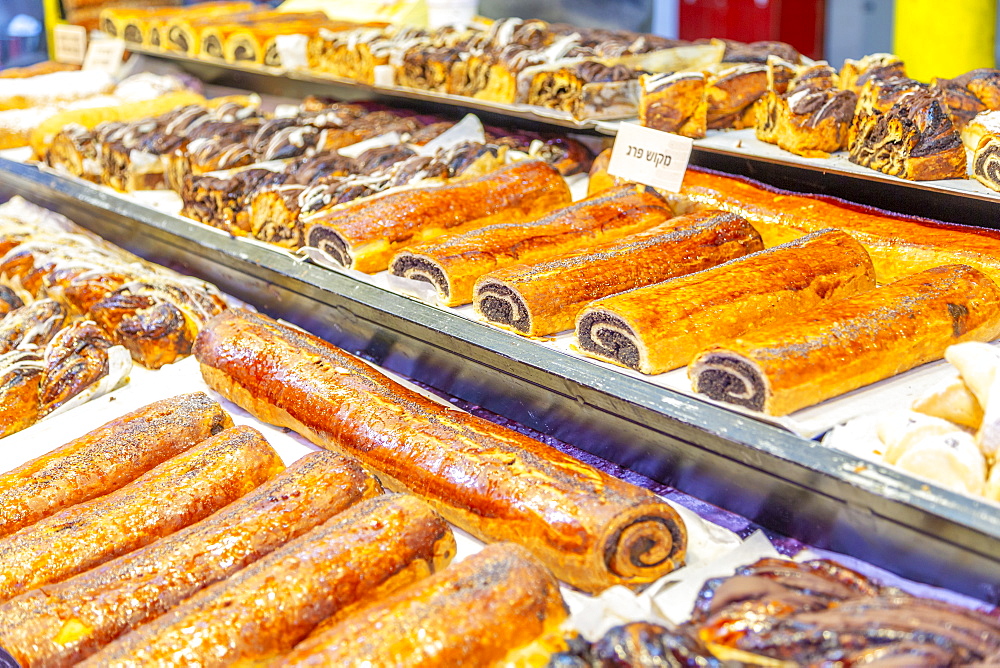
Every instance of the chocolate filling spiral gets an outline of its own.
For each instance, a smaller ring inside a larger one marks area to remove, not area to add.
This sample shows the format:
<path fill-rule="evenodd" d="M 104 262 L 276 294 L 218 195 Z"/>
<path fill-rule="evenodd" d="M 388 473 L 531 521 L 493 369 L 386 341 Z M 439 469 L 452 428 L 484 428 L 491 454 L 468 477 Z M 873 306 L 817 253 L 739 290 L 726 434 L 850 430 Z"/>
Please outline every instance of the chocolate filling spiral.
<path fill-rule="evenodd" d="M 345 267 L 351 267 L 353 262 L 348 245 L 344 239 L 336 232 L 327 228 L 317 225 L 310 230 L 307 237 L 306 245 L 320 249 L 337 262 Z"/>
<path fill-rule="evenodd" d="M 599 312 L 589 312 L 581 318 L 577 331 L 578 343 L 583 350 L 616 362 L 633 369 L 640 370 L 641 355 L 636 335 L 626 322 L 607 313 Z"/>
<path fill-rule="evenodd" d="M 450 287 L 447 277 L 441 268 L 429 260 L 408 255 L 402 255 L 394 259 L 389 269 L 391 274 L 413 280 L 428 282 L 436 288 L 443 298 L 450 297 Z"/>
<path fill-rule="evenodd" d="M 738 405 L 759 411 L 764 409 L 766 390 L 764 383 L 759 373 L 753 366 L 742 359 L 726 353 L 712 353 L 704 357 L 693 370 L 695 391 L 706 395 L 715 400 Z"/>
<path fill-rule="evenodd" d="M 475 302 L 476 308 L 484 317 L 493 322 L 504 325 L 525 333 L 529 332 L 531 323 L 530 313 L 521 296 L 508 286 L 493 282 L 485 282 L 476 291 Z"/>
<path fill-rule="evenodd" d="M 990 185 L 994 190 L 1000 190 L 1000 142 L 995 138 L 989 138 L 975 153 L 973 172 L 976 177 Z"/>

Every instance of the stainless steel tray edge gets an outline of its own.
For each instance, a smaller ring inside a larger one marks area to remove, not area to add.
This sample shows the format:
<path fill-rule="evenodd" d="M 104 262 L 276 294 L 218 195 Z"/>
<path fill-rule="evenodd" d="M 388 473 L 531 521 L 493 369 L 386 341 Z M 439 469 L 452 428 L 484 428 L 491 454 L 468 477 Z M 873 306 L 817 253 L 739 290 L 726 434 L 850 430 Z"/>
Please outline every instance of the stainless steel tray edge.
<path fill-rule="evenodd" d="M 515 420 L 808 543 L 857 556 L 916 580 L 943 585 L 991 602 L 1000 602 L 1000 515 L 993 506 L 933 487 L 922 487 L 902 474 L 855 458 L 715 406 L 570 357 L 351 278 L 230 237 L 184 219 L 160 213 L 80 183 L 21 164 L 0 159 L 0 195 L 17 194 L 61 212 L 115 242 L 153 260 L 183 268 L 218 284 L 225 290 L 275 316 L 286 318 L 364 357 Z"/>

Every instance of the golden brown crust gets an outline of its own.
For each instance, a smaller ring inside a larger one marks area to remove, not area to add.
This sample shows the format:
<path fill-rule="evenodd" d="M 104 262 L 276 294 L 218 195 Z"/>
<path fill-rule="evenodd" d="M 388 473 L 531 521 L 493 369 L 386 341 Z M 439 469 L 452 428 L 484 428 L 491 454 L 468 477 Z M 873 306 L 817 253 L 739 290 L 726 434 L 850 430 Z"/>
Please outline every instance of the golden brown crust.
<path fill-rule="evenodd" d="M 202 519 L 216 510 L 245 494 L 282 469 L 281 460 L 258 432 L 248 427 L 237 427 L 223 432 L 157 466 L 122 488 L 104 496 L 70 507 L 0 539 L 0 600 L 5 601 L 16 595 L 51 582 L 56 582 L 140 547 Z"/>
<path fill-rule="evenodd" d="M 426 504 L 413 496 L 388 494 L 365 500 L 238 572 L 233 577 L 206 588 L 177 607 L 91 656 L 82 666 L 126 666 L 148 663 L 164 666 L 219 666 L 242 662 L 267 660 L 289 650 L 322 620 L 347 605 L 365 599 L 389 581 L 403 587 L 446 566 L 455 554 L 455 541 L 448 524 Z"/>
<path fill-rule="evenodd" d="M 122 634 L 160 615 L 204 587 L 225 578 L 356 503 L 382 493 L 380 484 L 354 461 L 324 451 L 310 453 L 296 461 L 286 471 L 202 521 L 70 579 L 19 596 L 0 606 L 0 645 L 23 666 L 67 665 L 80 661 Z"/>
<path fill-rule="evenodd" d="M 578 313 L 591 301 L 711 267 L 763 248 L 759 235 L 746 221 L 734 215 L 718 211 L 705 211 L 672 219 L 645 231 L 617 240 L 570 252 L 535 263 L 513 265 L 485 274 L 476 283 L 474 304 L 477 312 L 492 323 L 527 336 L 542 336 L 572 328 Z"/>
<path fill-rule="evenodd" d="M 931 269 L 841 301 L 825 305 L 808 315 L 779 321 L 767 327 L 756 328 L 734 340 L 706 349 L 692 361 L 689 371 L 696 391 L 708 393 L 712 398 L 737 403 L 775 415 L 783 415 L 942 357 L 947 346 L 964 341 L 988 341 L 1000 337 L 1000 288 L 982 272 L 964 265 L 950 265 Z M 746 379 L 741 387 L 735 379 Z"/>
<path fill-rule="evenodd" d="M 595 243 L 614 239 L 658 225 L 673 216 L 663 199 L 653 191 L 633 184 L 618 186 L 529 222 L 501 222 L 461 234 L 449 234 L 429 243 L 414 245 L 396 254 L 390 265 L 390 272 L 396 275 L 428 281 L 437 288 L 439 301 L 449 307 L 472 302 L 474 284 L 483 274 L 509 265 L 536 261 Z"/>
<path fill-rule="evenodd" d="M 365 608 L 328 629 L 306 639 L 276 665 L 281 666 L 373 666 L 405 665 L 415 667 L 472 665 L 489 666 L 499 664 L 510 652 L 557 628 L 568 614 L 554 578 L 521 547 L 511 544 L 496 544 L 382 601 Z"/>
<path fill-rule="evenodd" d="M 966 264 L 980 269 L 996 281 L 1000 281 L 1000 232 L 897 215 L 832 199 L 777 190 L 751 180 L 702 170 L 688 169 L 681 193 L 701 206 L 730 211 L 747 219 L 761 234 L 767 247 L 786 242 L 808 233 L 831 227 L 845 231 L 862 244 L 871 257 L 879 283 L 888 283 L 910 274 L 944 264 Z"/>
<path fill-rule="evenodd" d="M 447 519 L 485 541 L 509 540 L 523 544 L 561 579 L 586 591 L 599 591 L 615 583 L 639 588 L 673 569 L 684 557 L 686 534 L 682 521 L 669 506 L 648 492 L 592 468 L 544 444 L 471 415 L 446 408 L 390 380 L 366 364 L 319 339 L 258 315 L 239 310 L 218 316 L 199 338 L 195 351 L 208 384 L 267 423 L 290 427 L 319 445 L 355 456 L 391 490 L 408 490 L 428 500 Z"/>
<path fill-rule="evenodd" d="M 594 160 L 589 171 L 588 192 L 588 196 L 592 196 L 597 193 L 615 186 L 625 184 L 624 180 L 612 176 L 606 171 L 611 157 L 612 149 L 608 148 L 601 152 Z"/>
<path fill-rule="evenodd" d="M 232 421 L 218 403 L 200 392 L 158 401 L 111 421 L 52 451 L 0 476 L 0 536 L 6 535 L 70 506 L 116 490 L 159 464 L 233 425 Z"/>
<path fill-rule="evenodd" d="M 39 353 L 28 350 L 16 350 L 0 355 L 0 438 L 25 429 L 35 423 L 41 416 L 40 390 L 45 376 L 44 360 Z"/>
<path fill-rule="evenodd" d="M 541 161 L 525 161 L 508 165 L 481 177 L 443 186 L 408 189 L 344 205 L 310 219 L 306 225 L 306 245 L 322 249 L 344 266 L 370 273 L 385 270 L 394 252 L 411 245 L 430 240 L 447 232 L 461 231 L 462 226 L 478 227 L 501 221 L 529 220 L 572 202 L 568 186 L 555 168 Z"/>
<path fill-rule="evenodd" d="M 812 309 L 828 300 L 841 299 L 875 287 L 874 272 L 865 250 L 845 233 L 830 230 L 691 275 L 593 302 L 583 311 L 577 321 L 577 334 L 581 349 L 587 354 L 648 373 L 660 373 L 684 365 L 708 343 L 725 341 L 750 329 Z"/>
<path fill-rule="evenodd" d="M 640 90 L 639 115 L 640 123 L 644 126 L 693 138 L 704 138 L 707 128 L 707 106 L 705 96 L 705 74 L 700 72 L 683 72 L 667 74 L 643 74 L 639 76 Z"/>

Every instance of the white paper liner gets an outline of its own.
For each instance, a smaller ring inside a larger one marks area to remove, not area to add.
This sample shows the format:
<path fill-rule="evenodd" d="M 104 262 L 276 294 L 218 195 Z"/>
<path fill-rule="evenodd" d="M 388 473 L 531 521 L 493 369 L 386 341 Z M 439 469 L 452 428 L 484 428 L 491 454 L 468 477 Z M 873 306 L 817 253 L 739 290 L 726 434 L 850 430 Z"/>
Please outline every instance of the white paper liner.
<path fill-rule="evenodd" d="M 464 143 L 486 144 L 485 130 L 479 118 L 473 114 L 466 114 L 462 119 L 447 130 L 422 146 L 412 146 L 413 150 L 420 156 L 432 157 L 441 151 L 447 150 Z"/>
<path fill-rule="evenodd" d="M 297 34 L 295 35 L 279 35 L 275 37 L 275 46 L 281 61 L 281 67 L 287 70 L 307 69 L 308 65 L 307 51 L 308 41 L 308 36 Z"/>

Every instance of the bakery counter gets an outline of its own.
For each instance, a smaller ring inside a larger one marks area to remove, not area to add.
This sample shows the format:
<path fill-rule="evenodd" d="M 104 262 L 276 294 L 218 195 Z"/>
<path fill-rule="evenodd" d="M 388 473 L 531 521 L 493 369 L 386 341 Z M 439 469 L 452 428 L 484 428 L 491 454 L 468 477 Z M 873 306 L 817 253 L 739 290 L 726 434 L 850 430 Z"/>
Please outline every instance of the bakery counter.
<path fill-rule="evenodd" d="M 752 129 L 736 130 L 711 130 L 705 138 L 694 140 L 691 164 L 749 177 L 776 187 L 804 193 L 836 196 L 854 202 L 904 214 L 969 225 L 994 228 L 998 226 L 993 211 L 1000 202 L 1000 194 L 971 178 L 963 180 L 910 181 L 851 163 L 843 151 L 824 158 L 811 158 L 799 156 L 757 139 Z M 473 111 L 488 125 L 523 128 L 537 131 L 559 130 L 604 137 L 606 142 L 615 137 L 621 122 L 637 122 L 637 119 L 619 120 L 575 119 L 568 113 L 524 104 L 504 104 L 398 86 L 373 85 L 296 70 L 250 64 L 242 65 L 145 49 L 130 45 L 130 49 L 146 58 L 174 64 L 208 83 L 283 97 L 324 96 L 346 101 L 371 100 L 437 114 L 448 108 L 455 115 Z"/>
<path fill-rule="evenodd" d="M 992 505 L 928 485 L 893 470 L 826 447 L 781 428 L 633 376 L 506 333 L 412 299 L 346 273 L 332 271 L 255 242 L 249 242 L 77 181 L 0 159 L 0 196 L 19 195 L 69 216 L 108 239 L 145 257 L 202 277 L 272 315 L 286 319 L 376 363 L 495 412 L 811 544 L 856 556 L 918 580 L 943 585 L 988 601 L 996 601 L 1000 587 L 1000 519 Z"/>

